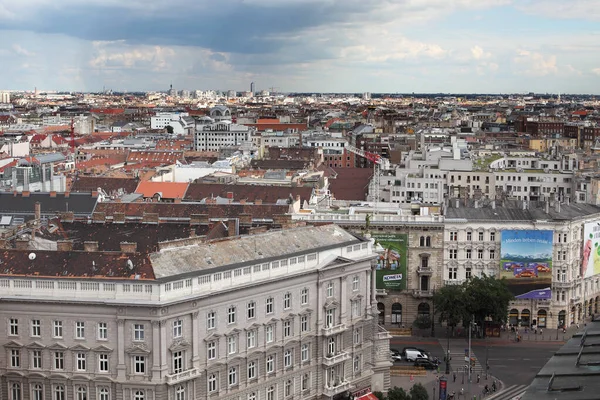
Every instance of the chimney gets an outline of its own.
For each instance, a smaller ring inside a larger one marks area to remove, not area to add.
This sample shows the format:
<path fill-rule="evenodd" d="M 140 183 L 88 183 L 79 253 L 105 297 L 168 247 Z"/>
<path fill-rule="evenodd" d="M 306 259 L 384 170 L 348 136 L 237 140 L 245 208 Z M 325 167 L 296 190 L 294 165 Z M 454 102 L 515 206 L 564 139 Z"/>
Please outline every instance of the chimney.
<path fill-rule="evenodd" d="M 455 209 L 456 208 L 458 209 L 460 206 L 460 199 L 456 199 L 455 205 Z"/>
<path fill-rule="evenodd" d="M 262 199 L 255 199 L 255 205 L 262 205 L 262 201 L 263 203 Z"/>
<path fill-rule="evenodd" d="M 93 191 L 92 190 L 91 195 L 93 198 L 97 198 L 99 196 L 99 192 L 97 191 Z"/>
<path fill-rule="evenodd" d="M 545 203 L 545 213 L 548 214 L 549 214 L 549 208 L 550 206 L 549 201 L 546 200 Z"/>
<path fill-rule="evenodd" d="M 8 243 L 7 239 L 1 238 L 0 239 L 0 249 L 4 249 L 8 248 Z"/>
<path fill-rule="evenodd" d="M 55 198 L 57 197 L 57 193 L 56 191 L 52 191 L 49 193 L 51 198 Z"/>
<path fill-rule="evenodd" d="M 70 240 L 58 240 L 57 243 L 57 251 L 72 251 L 73 249 L 73 242 Z"/>
<path fill-rule="evenodd" d="M 561 203 L 560 201 L 556 201 L 555 205 L 555 209 L 556 213 L 560 213 L 561 211 Z"/>
<path fill-rule="evenodd" d="M 193 227 L 190 231 L 190 233 L 189 237 L 191 238 L 195 238 L 197 236 L 196 231 Z"/>
<path fill-rule="evenodd" d="M 137 249 L 137 243 L 133 242 L 120 242 L 120 248 L 122 253 L 135 253 Z"/>
<path fill-rule="evenodd" d="M 35 213 L 35 219 L 39 222 L 41 219 L 41 204 L 40 202 L 36 202 L 34 207 Z"/>
<path fill-rule="evenodd" d="M 84 251 L 89 252 L 97 252 L 99 248 L 99 245 L 97 241 L 85 241 L 84 244 Z"/>
<path fill-rule="evenodd" d="M 492 209 L 496 210 L 494 209 L 496 209 L 496 201 L 494 200 L 492 200 L 491 205 Z"/>
<path fill-rule="evenodd" d="M 300 195 L 296 195 L 295 201 L 296 200 L 298 202 L 302 201 L 301 200 L 301 199 Z"/>
<path fill-rule="evenodd" d="M 22 193 L 22 197 L 30 197 L 30 191 L 23 191 Z"/>
<path fill-rule="evenodd" d="M 227 199 L 233 200 L 234 198 L 234 193 L 232 192 L 227 192 Z"/>
<path fill-rule="evenodd" d="M 239 205 L 246 205 L 246 199 L 240 199 L 239 203 L 241 204 Z"/>
<path fill-rule="evenodd" d="M 480 201 L 476 200 L 474 202 L 474 207 L 475 209 L 479 208 L 479 202 Z"/>
<path fill-rule="evenodd" d="M 182 202 L 181 198 L 175 198 L 174 201 L 175 204 L 181 204 L 181 200 Z"/>
<path fill-rule="evenodd" d="M 527 200 L 523 200 L 522 203 L 522 208 L 523 210 L 527 210 L 528 208 Z"/>
<path fill-rule="evenodd" d="M 65 198 L 69 198 L 70 196 L 70 192 L 66 191 L 65 193 L 64 191 L 64 196 Z"/>
<path fill-rule="evenodd" d="M 229 237 L 238 236 L 239 234 L 239 220 L 237 219 L 228 219 L 227 224 L 228 231 L 228 235 Z"/>
<path fill-rule="evenodd" d="M 17 239 L 16 242 L 16 249 L 19 250 L 26 250 L 28 249 L 29 241 L 28 239 Z"/>

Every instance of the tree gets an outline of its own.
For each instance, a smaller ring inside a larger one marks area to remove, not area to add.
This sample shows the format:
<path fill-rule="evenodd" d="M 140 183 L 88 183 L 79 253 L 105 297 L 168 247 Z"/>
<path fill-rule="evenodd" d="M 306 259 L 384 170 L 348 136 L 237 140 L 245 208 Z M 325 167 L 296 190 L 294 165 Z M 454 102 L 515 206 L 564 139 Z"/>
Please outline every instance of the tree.
<path fill-rule="evenodd" d="M 410 396 L 409 396 L 403 388 L 396 387 L 392 387 L 388 392 L 387 400 L 411 400 Z"/>
<path fill-rule="evenodd" d="M 374 391 L 373 393 L 378 399 L 379 400 L 387 400 L 387 398 L 384 394 L 383 392 L 379 391 Z"/>
<path fill-rule="evenodd" d="M 465 312 L 467 317 L 474 316 L 475 322 L 482 326 L 488 317 L 492 322 L 504 323 L 507 319 L 509 302 L 514 299 L 514 295 L 510 292 L 504 279 L 496 279 L 495 277 L 483 275 L 482 277 L 475 277 L 468 281 L 464 290 Z"/>
<path fill-rule="evenodd" d="M 427 400 L 429 399 L 429 395 L 425 387 L 420 383 L 415 383 L 410 390 L 410 400 Z"/>
<path fill-rule="evenodd" d="M 427 329 L 431 327 L 431 319 L 430 317 L 425 315 L 421 315 L 416 318 L 413 323 L 413 326 L 419 329 Z"/>
<path fill-rule="evenodd" d="M 464 302 L 465 298 L 465 285 L 447 285 L 436 291 L 433 298 L 436 311 L 438 314 L 440 322 L 446 322 L 447 325 L 453 329 L 458 325 L 465 315 L 465 306 Z"/>

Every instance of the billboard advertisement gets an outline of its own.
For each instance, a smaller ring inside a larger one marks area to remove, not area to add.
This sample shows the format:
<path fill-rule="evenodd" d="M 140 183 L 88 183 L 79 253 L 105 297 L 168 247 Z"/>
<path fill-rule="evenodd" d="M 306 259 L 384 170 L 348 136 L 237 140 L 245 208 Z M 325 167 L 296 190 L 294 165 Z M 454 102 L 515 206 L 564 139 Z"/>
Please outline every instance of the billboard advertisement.
<path fill-rule="evenodd" d="M 600 273 L 600 221 L 598 222 L 588 223 L 584 225 L 583 256 L 581 268 L 581 275 L 584 277 L 590 277 Z"/>
<path fill-rule="evenodd" d="M 518 298 L 552 299 L 550 289 L 552 278 L 553 230 L 505 230 L 501 233 L 501 249 L 500 278 L 507 278 L 510 291 Z"/>
<path fill-rule="evenodd" d="M 397 291 L 406 289 L 408 236 L 405 234 L 374 233 L 370 236 L 375 240 L 376 249 L 380 253 L 377 260 L 376 273 L 376 289 L 394 290 Z"/>

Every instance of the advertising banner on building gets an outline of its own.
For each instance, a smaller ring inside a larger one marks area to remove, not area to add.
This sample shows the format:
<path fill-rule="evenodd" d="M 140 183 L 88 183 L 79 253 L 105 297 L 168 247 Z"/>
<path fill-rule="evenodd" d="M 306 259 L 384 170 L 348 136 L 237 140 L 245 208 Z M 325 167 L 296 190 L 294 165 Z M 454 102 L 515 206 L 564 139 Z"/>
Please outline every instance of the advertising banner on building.
<path fill-rule="evenodd" d="M 551 290 L 544 290 L 551 286 L 552 276 L 553 234 L 552 230 L 503 230 L 501 234 L 501 252 L 500 277 L 508 280 L 509 288 L 516 297 L 527 299 L 529 294 L 538 299 L 551 299 Z"/>
<path fill-rule="evenodd" d="M 583 256 L 581 268 L 581 275 L 584 277 L 590 277 L 600 273 L 600 221 L 584 224 L 583 251 Z"/>
<path fill-rule="evenodd" d="M 406 289 L 408 235 L 404 234 L 373 233 L 371 236 L 375 241 L 376 247 L 380 253 L 377 263 L 376 280 L 376 289 L 394 290 L 397 291 Z"/>

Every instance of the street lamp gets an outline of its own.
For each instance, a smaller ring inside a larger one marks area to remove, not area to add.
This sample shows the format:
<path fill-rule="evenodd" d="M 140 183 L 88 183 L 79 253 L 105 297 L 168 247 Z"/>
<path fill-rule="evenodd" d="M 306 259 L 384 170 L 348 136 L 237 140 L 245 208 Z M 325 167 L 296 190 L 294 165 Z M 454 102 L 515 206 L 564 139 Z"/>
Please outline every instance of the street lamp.
<path fill-rule="evenodd" d="M 447 353 L 445 359 L 446 357 L 446 365 L 445 374 L 449 376 L 450 372 L 450 357 L 449 338 L 449 327 L 447 324 L 446 328 L 447 342 Z"/>
<path fill-rule="evenodd" d="M 432 308 L 431 327 L 431 336 L 434 337 L 435 337 L 435 293 L 435 285 L 432 292 L 433 293 L 432 302 Z"/>

